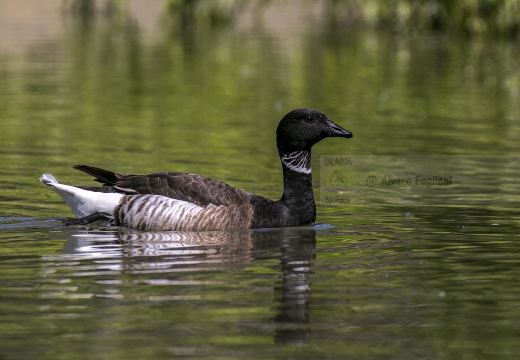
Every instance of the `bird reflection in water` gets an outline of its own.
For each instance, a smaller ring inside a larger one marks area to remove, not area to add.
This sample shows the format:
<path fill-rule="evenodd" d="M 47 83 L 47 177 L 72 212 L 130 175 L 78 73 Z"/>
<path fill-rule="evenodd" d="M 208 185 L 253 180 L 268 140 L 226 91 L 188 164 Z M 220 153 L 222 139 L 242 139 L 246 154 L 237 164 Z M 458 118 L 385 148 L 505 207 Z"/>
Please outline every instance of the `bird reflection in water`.
<path fill-rule="evenodd" d="M 66 262 L 72 260 L 90 260 L 88 268 L 82 262 L 82 269 L 89 268 L 92 273 L 118 275 L 118 274 L 187 272 L 199 270 L 220 272 L 230 270 L 230 264 L 247 264 L 272 258 L 279 258 L 281 264 L 280 275 L 273 283 L 276 314 L 273 320 L 275 330 L 274 341 L 281 344 L 304 345 L 309 341 L 310 297 L 311 293 L 310 280 L 312 263 L 315 257 L 316 231 L 313 227 L 297 227 L 293 228 L 214 232 L 141 232 L 123 228 L 103 228 L 95 230 L 74 229 L 64 247 L 64 253 L 46 257 L 48 266 L 58 266 L 60 260 Z M 172 299 L 182 300 L 180 295 L 172 294 Z M 220 284 L 226 284 L 225 279 Z"/>

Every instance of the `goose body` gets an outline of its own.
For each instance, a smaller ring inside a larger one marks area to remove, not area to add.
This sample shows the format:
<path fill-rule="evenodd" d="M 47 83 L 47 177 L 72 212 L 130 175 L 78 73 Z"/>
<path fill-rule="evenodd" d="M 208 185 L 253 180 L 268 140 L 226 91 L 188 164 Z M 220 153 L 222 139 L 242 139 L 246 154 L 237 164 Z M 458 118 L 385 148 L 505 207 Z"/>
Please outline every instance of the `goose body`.
<path fill-rule="evenodd" d="M 217 180 L 194 174 L 179 172 L 161 172 L 145 175 L 126 175 L 86 165 L 77 165 L 73 167 L 92 176 L 104 186 L 82 188 L 61 184 L 50 174 L 44 174 L 39 180 L 60 195 L 78 219 L 68 220 L 65 224 L 86 224 L 105 217 L 112 225 L 123 226 L 146 231 L 197 231 L 268 228 L 306 225 L 315 222 L 316 215 L 311 174 L 311 149 L 314 144 L 328 137 L 340 137 L 351 138 L 352 134 L 331 121 L 321 112 L 311 109 L 297 109 L 290 112 L 282 118 L 277 129 L 277 145 L 283 169 L 284 183 L 284 191 L 281 198 L 275 201 L 253 194 Z"/>

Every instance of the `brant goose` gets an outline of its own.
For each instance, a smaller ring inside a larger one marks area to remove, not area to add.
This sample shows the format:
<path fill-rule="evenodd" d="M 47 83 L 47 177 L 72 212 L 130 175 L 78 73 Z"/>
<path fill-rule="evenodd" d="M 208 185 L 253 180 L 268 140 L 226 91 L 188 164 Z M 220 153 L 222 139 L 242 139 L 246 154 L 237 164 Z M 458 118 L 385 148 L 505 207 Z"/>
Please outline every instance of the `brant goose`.
<path fill-rule="evenodd" d="M 71 209 L 77 219 L 67 219 L 65 225 L 83 225 L 102 219 L 108 219 L 110 224 L 148 231 L 200 231 L 284 227 L 306 225 L 315 222 L 316 214 L 311 175 L 311 146 L 328 137 L 338 137 L 351 138 L 352 134 L 328 119 L 326 115 L 314 109 L 296 109 L 285 115 L 279 123 L 276 133 L 277 146 L 283 170 L 284 190 L 281 199 L 275 201 L 258 196 L 216 180 L 193 174 L 178 172 L 160 172 L 147 175 L 125 175 L 102 169 L 83 165 L 75 165 L 74 168 L 93 176 L 95 180 L 102 183 L 102 187 L 82 188 L 61 184 L 50 174 L 45 174 L 39 178 L 41 182 L 55 191 Z"/>

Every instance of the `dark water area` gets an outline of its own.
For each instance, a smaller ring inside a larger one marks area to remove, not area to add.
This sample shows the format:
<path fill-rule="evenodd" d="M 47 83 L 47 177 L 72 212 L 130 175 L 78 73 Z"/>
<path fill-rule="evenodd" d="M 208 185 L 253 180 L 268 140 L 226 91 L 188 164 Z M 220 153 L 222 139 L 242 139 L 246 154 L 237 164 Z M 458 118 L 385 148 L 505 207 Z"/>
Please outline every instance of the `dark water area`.
<path fill-rule="evenodd" d="M 279 359 L 514 359 L 520 355 L 520 257 L 518 220 L 520 157 L 520 48 L 515 41 L 420 34 L 399 35 L 329 26 L 325 18 L 312 17 L 302 9 L 287 22 L 264 20 L 280 10 L 269 10 L 263 21 L 238 23 L 215 28 L 202 24 L 185 27 L 161 14 L 152 22 L 146 14 L 163 9 L 152 1 L 149 10 L 125 8 L 113 14 L 85 19 L 58 9 L 46 10 L 0 22 L 0 170 L 0 359 L 164 359 L 168 358 Z M 247 231 L 195 233 L 144 233 L 103 225 L 63 227 L 60 220 L 72 215 L 62 200 L 37 180 L 47 171 L 66 184 L 93 185 L 91 179 L 70 167 L 74 164 L 88 164 L 126 173 L 145 173 L 166 170 L 191 172 L 218 179 L 274 200 L 282 194 L 282 180 L 274 133 L 281 116 L 297 107 L 315 107 L 355 135 L 352 139 L 327 139 L 313 148 L 313 176 L 318 217 L 315 226 Z"/>

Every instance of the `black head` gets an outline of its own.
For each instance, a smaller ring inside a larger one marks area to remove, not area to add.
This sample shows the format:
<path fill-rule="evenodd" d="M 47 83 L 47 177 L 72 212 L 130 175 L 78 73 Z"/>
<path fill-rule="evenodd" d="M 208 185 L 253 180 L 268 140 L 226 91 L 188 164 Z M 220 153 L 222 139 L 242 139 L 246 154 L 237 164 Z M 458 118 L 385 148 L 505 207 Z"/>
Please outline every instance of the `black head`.
<path fill-rule="evenodd" d="M 292 111 L 285 115 L 280 122 L 277 129 L 277 145 L 280 154 L 303 150 L 310 151 L 311 147 L 318 142 L 328 137 L 342 137 L 349 138 L 353 137 L 352 133 L 344 129 L 330 120 L 326 115 L 319 111 L 312 109 L 301 108 Z"/>

